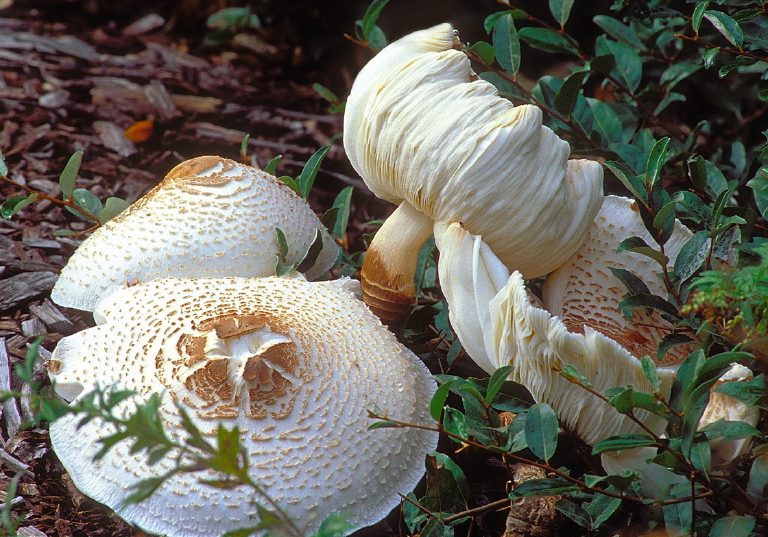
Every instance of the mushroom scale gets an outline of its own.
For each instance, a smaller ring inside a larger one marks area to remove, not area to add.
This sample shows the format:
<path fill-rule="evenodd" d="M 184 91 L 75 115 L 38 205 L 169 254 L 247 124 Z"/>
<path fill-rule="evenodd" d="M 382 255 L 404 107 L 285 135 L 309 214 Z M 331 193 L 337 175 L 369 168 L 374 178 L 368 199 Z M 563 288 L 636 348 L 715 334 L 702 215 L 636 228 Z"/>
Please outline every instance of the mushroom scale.
<path fill-rule="evenodd" d="M 213 436 L 219 423 L 240 429 L 249 454 L 251 476 L 287 511 L 302 531 L 314 532 L 325 517 L 336 510 L 349 513 L 349 522 L 358 528 L 379 521 L 417 484 L 424 472 L 424 455 L 436 447 L 437 433 L 414 428 L 366 430 L 371 421 L 366 412 L 374 408 L 394 419 L 422 425 L 433 424 L 427 408 L 436 387 L 425 366 L 388 331 L 357 297 L 357 282 L 346 280 L 310 283 L 302 278 L 162 279 L 120 290 L 100 301 L 95 314 L 98 325 L 62 339 L 51 357 L 50 376 L 58 393 L 68 400 L 82 397 L 97 386 L 136 390 L 138 401 L 161 392 L 161 416 L 172 438 L 184 438 L 175 402 L 185 404 L 201 432 Z M 127 442 L 118 443 L 102 461 L 91 461 L 99 446 L 97 440 L 111 431 L 98 419 L 77 430 L 78 417 L 71 414 L 51 423 L 50 433 L 54 449 L 79 489 L 146 531 L 180 537 L 202 537 L 253 524 L 256 513 L 253 491 L 243 486 L 224 491 L 199 484 L 198 478 L 213 478 L 213 473 L 176 475 L 141 504 L 121 506 L 128 486 L 140 479 L 159 475 L 170 467 L 166 459 L 150 467 L 141 455 L 130 454 Z M 134 406 L 127 400 L 125 412 Z"/>
<path fill-rule="evenodd" d="M 452 26 L 446 23 L 407 35 L 384 49 L 361 70 L 352 88 L 345 110 L 344 145 L 353 167 L 377 196 L 400 205 L 377 233 L 367 253 L 362 272 L 364 299 L 390 321 L 407 310 L 413 300 L 413 275 L 420 246 L 431 234 L 433 224 L 461 222 L 470 233 L 481 235 L 510 269 L 520 271 L 527 279 L 545 275 L 565 262 L 581 244 L 602 200 L 602 167 L 594 160 L 569 160 L 569 145 L 543 124 L 541 109 L 531 105 L 516 106 L 499 95 L 495 87 L 472 72 L 469 58 L 461 49 Z"/>
<path fill-rule="evenodd" d="M 338 255 L 337 245 L 308 205 L 282 181 L 260 170 L 221 157 L 205 156 L 183 162 L 170 171 L 161 183 L 125 211 L 94 231 L 73 254 L 64 268 L 51 294 L 52 300 L 62 306 L 92 311 L 99 298 L 121 287 L 164 277 L 261 277 L 275 274 L 276 255 L 279 251 L 275 228 L 279 228 L 285 233 L 289 247 L 287 263 L 298 263 L 319 232 L 324 246 L 313 266 L 306 271 L 308 279 L 314 279 L 332 266 Z"/>

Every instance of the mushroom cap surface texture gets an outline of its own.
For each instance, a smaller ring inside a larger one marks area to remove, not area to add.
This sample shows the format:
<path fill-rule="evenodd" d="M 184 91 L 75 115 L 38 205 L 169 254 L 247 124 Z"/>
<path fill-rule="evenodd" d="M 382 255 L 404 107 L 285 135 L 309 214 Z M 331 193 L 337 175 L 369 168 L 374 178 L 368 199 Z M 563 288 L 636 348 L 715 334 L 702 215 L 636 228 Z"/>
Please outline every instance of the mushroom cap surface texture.
<path fill-rule="evenodd" d="M 440 250 L 439 272 L 442 289 L 448 303 L 451 323 L 463 346 L 480 367 L 489 372 L 506 365 L 515 366 L 508 378 L 524 385 L 538 402 L 547 403 L 553 408 L 563 424 L 588 444 L 593 445 L 611 435 L 644 433 L 640 426 L 594 395 L 557 373 L 567 365 L 575 366 L 599 394 L 611 388 L 632 385 L 637 392 L 654 393 L 638 359 L 649 352 L 654 356 L 659 339 L 671 325 L 662 326 L 662 319 L 636 311 L 631 320 L 614 311 L 624 293 L 623 286 L 607 268 L 612 267 L 629 269 L 646 282 L 651 291 L 663 294 L 657 265 L 634 253 L 615 254 L 619 241 L 629 236 L 645 236 L 643 221 L 631 200 L 608 195 L 589 233 L 588 239 L 573 258 L 554 273 L 554 281 L 545 281 L 543 307 L 534 304 L 518 271 L 510 272 L 480 236 L 471 234 L 458 223 L 435 228 L 436 245 Z M 631 468 L 640 472 L 644 489 L 651 496 L 663 495 L 668 485 L 680 478 L 662 466 L 645 463 L 656 454 L 645 450 L 626 450 L 621 453 L 607 453 L 602 456 L 606 470 L 613 472 Z M 705 414 L 709 421 L 736 415 L 748 422 L 753 420 L 736 401 L 714 397 Z M 657 368 L 661 395 L 669 397 L 676 368 L 685 356 L 674 355 Z M 677 221 L 672 236 L 664 247 L 672 262 L 691 233 Z M 660 435 L 664 433 L 666 421 L 641 409 L 634 412 L 649 429 Z M 732 453 L 744 444 L 716 442 L 711 444 L 714 460 L 732 460 Z"/>
<path fill-rule="evenodd" d="M 305 201 L 280 180 L 265 172 L 221 157 L 205 156 L 186 161 L 173 168 L 159 185 L 120 214 L 97 229 L 77 249 L 63 269 L 51 295 L 53 301 L 62 306 L 92 311 L 99 298 L 124 286 L 164 277 L 261 277 L 275 274 L 276 256 L 279 250 L 275 227 L 284 231 L 289 247 L 287 263 L 299 263 L 319 232 L 324 246 L 313 266 L 304 272 L 309 279 L 314 279 L 332 266 L 338 255 L 338 248 L 333 239 Z"/>
<path fill-rule="evenodd" d="M 161 279 L 120 290 L 100 301 L 95 313 L 98 325 L 62 339 L 51 357 L 50 374 L 57 392 L 67 400 L 78 400 L 97 386 L 138 391 L 118 409 L 127 412 L 154 392 L 161 395 L 160 415 L 171 438 L 184 439 L 176 403 L 183 404 L 202 433 L 215 436 L 217 425 L 238 426 L 249 455 L 251 477 L 287 512 L 302 531 L 313 534 L 326 516 L 335 511 L 346 512 L 355 528 L 377 522 L 399 503 L 398 493 L 410 493 L 424 473 L 424 455 L 436 447 L 437 433 L 414 428 L 366 430 L 372 421 L 366 413 L 373 408 L 391 418 L 421 425 L 433 425 L 427 406 L 436 387 L 426 367 L 389 333 L 357 297 L 358 282 L 343 280 L 310 283 L 302 278 Z M 121 506 L 129 486 L 142 478 L 157 476 L 171 467 L 167 458 L 150 467 L 143 454 L 129 454 L 129 443 L 119 442 L 101 461 L 91 461 L 100 446 L 98 439 L 114 431 L 98 418 L 77 431 L 78 415 L 69 415 L 52 422 L 50 432 L 54 449 L 79 489 L 148 532 L 181 537 L 207 537 L 255 523 L 257 496 L 246 486 L 224 491 L 198 483 L 199 478 L 213 478 L 212 472 L 176 475 L 141 504 Z"/>
<path fill-rule="evenodd" d="M 404 201 L 438 223 L 462 222 L 469 233 L 479 234 L 509 268 L 520 271 L 527 278 L 542 276 L 564 263 L 580 245 L 602 201 L 602 166 L 594 160 L 569 160 L 569 145 L 543 124 L 541 109 L 531 105 L 516 106 L 498 95 L 496 87 L 473 74 L 467 54 L 458 49 L 458 40 L 450 24 L 444 24 L 412 33 L 387 46 L 360 71 L 349 94 L 344 117 L 344 146 L 354 168 L 377 196 L 397 204 Z"/>

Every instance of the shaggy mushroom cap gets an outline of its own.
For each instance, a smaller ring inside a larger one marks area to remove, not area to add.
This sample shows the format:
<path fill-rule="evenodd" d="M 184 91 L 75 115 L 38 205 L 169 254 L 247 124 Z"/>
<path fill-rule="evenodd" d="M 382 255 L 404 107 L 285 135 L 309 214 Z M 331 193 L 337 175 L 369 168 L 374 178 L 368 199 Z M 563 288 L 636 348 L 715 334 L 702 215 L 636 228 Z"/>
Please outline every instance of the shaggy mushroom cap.
<path fill-rule="evenodd" d="M 222 277 L 227 276 L 258 277 L 274 275 L 279 248 L 275 228 L 284 231 L 290 249 L 286 259 L 288 263 L 299 263 L 319 232 L 323 247 L 313 265 L 304 272 L 309 279 L 314 279 L 332 266 L 338 255 L 338 247 L 309 206 L 282 181 L 260 170 L 221 157 L 205 156 L 183 162 L 170 171 L 160 184 L 122 213 L 93 232 L 74 253 L 64 268 L 52 292 L 52 300 L 62 306 L 92 311 L 99 298 L 122 287 L 163 277 Z"/>
<path fill-rule="evenodd" d="M 117 291 L 100 302 L 95 316 L 99 325 L 63 339 L 54 351 L 49 369 L 56 391 L 66 399 L 76 401 L 97 386 L 136 390 L 139 402 L 154 393 L 161 394 L 160 416 L 171 438 L 184 439 L 177 403 L 184 405 L 203 434 L 215 435 L 218 424 L 239 428 L 248 451 L 251 476 L 291 517 L 300 530 L 313 534 L 326 516 L 335 511 L 346 512 L 355 528 L 377 522 L 399 503 L 401 495 L 411 491 L 424 473 L 424 455 L 436 447 L 437 433 L 413 428 L 366 430 L 371 423 L 366 412 L 374 409 L 390 418 L 423 425 L 433 424 L 427 409 L 436 385 L 424 365 L 392 336 L 358 298 L 357 284 L 351 280 L 310 283 L 301 278 L 161 279 Z M 214 477 L 212 473 L 175 475 L 143 503 L 122 506 L 129 486 L 141 479 L 160 475 L 171 467 L 166 459 L 151 467 L 141 454 L 131 454 L 127 442 L 117 443 L 103 460 L 92 462 L 101 438 L 114 431 L 98 419 L 77 430 L 78 416 L 68 415 L 50 424 L 53 447 L 80 491 L 115 510 L 123 518 L 149 532 L 181 537 L 204 537 L 255 524 L 257 496 L 246 486 L 224 491 L 201 484 L 198 479 Z M 128 413 L 134 405 L 128 399 L 123 410 Z"/>
<path fill-rule="evenodd" d="M 419 249 L 433 231 L 433 223 L 462 222 L 469 232 L 480 235 L 509 268 L 520 271 L 527 279 L 542 276 L 564 263 L 580 245 L 602 201 L 602 168 L 597 162 L 585 160 L 569 161 L 569 145 L 542 124 L 542 110 L 532 105 L 515 106 L 500 96 L 493 85 L 476 77 L 451 25 L 443 24 L 407 35 L 384 49 L 361 70 L 352 88 L 344 114 L 344 145 L 353 167 L 377 196 L 399 205 L 379 231 L 367 252 L 362 272 L 364 298 L 382 318 L 395 319 L 407 310 L 413 299 L 413 280 Z"/>
<path fill-rule="evenodd" d="M 622 238 L 646 235 L 640 214 L 630 199 L 608 196 L 584 244 L 573 257 L 545 280 L 543 307 L 536 305 L 527 291 L 521 274 L 506 267 L 480 236 L 471 234 L 458 223 L 436 229 L 436 243 L 440 251 L 439 275 L 453 328 L 470 356 L 489 373 L 502 366 L 513 365 L 509 378 L 526 386 L 536 401 L 549 404 L 563 423 L 590 446 L 611 435 L 644 433 L 640 426 L 597 397 L 563 377 L 559 373 L 566 365 L 575 366 L 597 392 L 602 393 L 611 388 L 632 385 L 637 392 L 654 393 L 642 370 L 640 359 L 645 354 L 656 355 L 656 347 L 661 338 L 672 327 L 659 317 L 636 309 L 630 320 L 615 310 L 626 291 L 607 267 L 624 268 L 638 275 L 653 292 L 664 294 L 658 264 L 634 253 L 615 254 Z M 652 496 L 664 493 L 667 486 L 680 478 L 661 466 L 645 463 L 656 454 L 646 449 L 603 454 L 603 462 L 607 471 L 618 472 L 630 467 L 640 472 L 646 492 Z M 695 347 L 688 345 L 669 354 L 657 369 L 661 395 L 669 397 L 676 368 Z M 701 425 L 723 417 L 738 415 L 749 421 L 755 418 L 715 393 Z M 671 263 L 691 233 L 677 221 L 672 237 L 664 246 Z M 661 436 L 667 422 L 643 410 L 634 413 L 650 429 Z M 713 460 L 732 460 L 733 442 L 712 443 Z M 724 451 L 722 458 L 714 451 Z"/>

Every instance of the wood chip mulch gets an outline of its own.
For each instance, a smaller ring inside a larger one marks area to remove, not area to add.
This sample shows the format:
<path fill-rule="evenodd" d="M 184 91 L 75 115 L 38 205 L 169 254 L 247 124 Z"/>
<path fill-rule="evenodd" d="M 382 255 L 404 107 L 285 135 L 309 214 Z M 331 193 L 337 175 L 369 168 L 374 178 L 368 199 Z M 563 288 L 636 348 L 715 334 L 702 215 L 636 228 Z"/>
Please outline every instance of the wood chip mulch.
<path fill-rule="evenodd" d="M 210 47 L 175 36 L 154 14 L 124 26 L 75 27 L 36 10 L 0 10 L 0 57 L 0 145 L 11 180 L 55 198 L 61 195 L 57 180 L 71 154 L 79 149 L 85 149 L 77 187 L 88 189 L 102 200 L 114 195 L 132 202 L 149 190 L 178 162 L 209 153 L 239 160 L 240 143 L 248 133 L 250 164 L 263 167 L 277 154 L 284 155 L 277 173 L 295 176 L 309 157 L 342 129 L 342 115 L 329 113 L 329 106 L 312 87 L 312 82 L 334 85 L 343 97 L 355 71 L 338 62 L 332 66 L 302 62 L 297 44 L 250 42 L 247 47 L 228 46 Z M 43 363 L 60 339 L 85 327 L 88 321 L 75 312 L 58 308 L 47 298 L 59 271 L 82 238 L 53 236 L 57 229 L 84 231 L 89 226 L 47 199 L 33 204 L 9 220 L 0 219 L 0 392 L 25 389 L 11 371 L 24 360 L 29 344 L 41 335 L 45 340 L 34 373 L 41 381 L 47 377 Z M 0 405 L 0 505 L 11 502 L 13 515 L 23 517 L 18 535 L 55 537 L 144 535 L 77 491 L 52 452 L 45 428 L 30 427 L 32 413 L 29 406 L 12 399 Z M 310 201 L 318 213 L 330 207 L 336 194 L 346 185 L 355 186 L 351 237 L 359 243 L 367 221 L 385 216 L 387 205 L 373 198 L 348 164 L 338 141 L 326 157 Z M 0 200 L 26 195 L 23 189 L 0 180 Z M 148 138 L 126 136 L 126 129 L 152 125 Z M 5 494 L 14 476 L 20 476 L 15 498 Z"/>

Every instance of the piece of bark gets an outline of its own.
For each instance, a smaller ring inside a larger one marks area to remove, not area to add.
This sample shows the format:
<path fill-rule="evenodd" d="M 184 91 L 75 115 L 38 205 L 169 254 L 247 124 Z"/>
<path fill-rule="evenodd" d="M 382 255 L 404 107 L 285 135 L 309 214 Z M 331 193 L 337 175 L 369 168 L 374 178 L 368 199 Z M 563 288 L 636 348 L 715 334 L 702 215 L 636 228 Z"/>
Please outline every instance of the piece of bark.
<path fill-rule="evenodd" d="M 46 325 L 52 331 L 67 335 L 74 333 L 75 327 L 73 323 L 67 318 L 61 312 L 49 299 L 45 299 L 40 305 L 30 305 L 29 310 Z"/>
<path fill-rule="evenodd" d="M 33 339 L 46 334 L 47 330 L 45 325 L 38 317 L 32 317 L 28 319 L 21 322 L 21 326 L 23 335 L 28 338 Z"/>
<path fill-rule="evenodd" d="M 22 273 L 0 281 L 0 312 L 5 311 L 22 303 L 37 297 L 42 294 L 50 291 L 58 278 L 57 274 L 50 272 L 29 272 Z"/>
<path fill-rule="evenodd" d="M 17 534 L 21 537 L 49 537 L 45 533 L 32 526 L 23 527 L 18 529 Z"/>
<path fill-rule="evenodd" d="M 3 440 L 3 444 L 8 439 L 14 436 L 18 433 L 22 422 L 22 418 L 16 403 L 16 398 L 9 398 L 0 405 L 0 413 L 5 424 L 5 430 L 9 437 Z M 11 380 L 11 374 L 12 366 L 9 354 L 6 347 L 5 338 L 0 341 L 0 393 L 11 391 L 12 387 Z"/>

